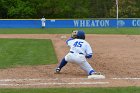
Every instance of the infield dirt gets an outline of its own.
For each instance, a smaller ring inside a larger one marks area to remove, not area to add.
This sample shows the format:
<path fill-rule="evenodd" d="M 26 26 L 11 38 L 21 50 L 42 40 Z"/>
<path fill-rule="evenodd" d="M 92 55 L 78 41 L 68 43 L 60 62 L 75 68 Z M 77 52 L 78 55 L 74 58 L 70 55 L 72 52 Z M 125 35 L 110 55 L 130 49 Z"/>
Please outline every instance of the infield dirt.
<path fill-rule="evenodd" d="M 85 72 L 80 69 L 78 65 L 68 63 L 62 70 L 61 74 L 54 74 L 54 70 L 57 65 L 57 64 L 50 65 L 32 66 L 24 66 L 13 68 L 4 69 L 0 69 L 0 87 L 11 87 L 15 88 L 28 87 L 116 87 L 121 86 L 119 87 L 126 86 L 140 86 L 140 36 L 138 35 L 101 35 L 90 34 L 86 35 L 86 40 L 90 43 L 92 48 L 93 48 L 94 54 L 93 58 L 88 60 L 88 61 L 95 70 L 102 73 L 106 76 L 106 79 L 102 80 L 98 80 L 86 79 L 87 77 Z M 59 34 L 0 34 L 0 38 L 26 38 L 47 39 L 51 39 L 53 43 L 58 60 L 59 63 L 63 57 L 69 52 L 69 48 L 66 46 L 65 42 L 65 38 L 60 38 L 63 36 L 69 37 L 69 35 Z"/>

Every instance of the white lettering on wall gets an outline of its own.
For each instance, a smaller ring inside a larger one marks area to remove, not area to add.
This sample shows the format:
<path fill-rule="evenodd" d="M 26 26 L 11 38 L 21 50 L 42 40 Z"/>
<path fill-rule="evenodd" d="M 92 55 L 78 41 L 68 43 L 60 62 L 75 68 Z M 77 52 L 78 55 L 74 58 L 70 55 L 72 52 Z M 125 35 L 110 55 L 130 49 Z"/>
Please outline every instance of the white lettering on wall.
<path fill-rule="evenodd" d="M 139 26 L 140 26 L 140 20 L 132 20 L 132 26 L 136 26 L 134 27 Z"/>
<path fill-rule="evenodd" d="M 89 27 L 90 27 L 90 20 L 86 20 L 86 26 Z"/>
<path fill-rule="evenodd" d="M 74 27 L 109 27 L 109 20 L 74 20 Z"/>
<path fill-rule="evenodd" d="M 81 21 L 83 20 L 80 20 L 80 27 L 85 27 L 85 20 Z"/>
<path fill-rule="evenodd" d="M 74 27 L 78 27 L 79 23 L 79 21 L 78 20 L 74 20 Z"/>
<path fill-rule="evenodd" d="M 91 27 L 95 27 L 96 26 L 94 20 L 92 20 L 91 23 Z"/>

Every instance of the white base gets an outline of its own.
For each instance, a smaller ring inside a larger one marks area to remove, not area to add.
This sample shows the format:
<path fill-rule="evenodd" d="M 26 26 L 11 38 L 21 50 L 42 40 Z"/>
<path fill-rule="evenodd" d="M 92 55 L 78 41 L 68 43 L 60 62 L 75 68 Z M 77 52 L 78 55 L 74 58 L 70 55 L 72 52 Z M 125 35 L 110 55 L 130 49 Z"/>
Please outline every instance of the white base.
<path fill-rule="evenodd" d="M 89 74 L 88 79 L 105 79 L 105 76 L 103 75 L 90 75 Z"/>

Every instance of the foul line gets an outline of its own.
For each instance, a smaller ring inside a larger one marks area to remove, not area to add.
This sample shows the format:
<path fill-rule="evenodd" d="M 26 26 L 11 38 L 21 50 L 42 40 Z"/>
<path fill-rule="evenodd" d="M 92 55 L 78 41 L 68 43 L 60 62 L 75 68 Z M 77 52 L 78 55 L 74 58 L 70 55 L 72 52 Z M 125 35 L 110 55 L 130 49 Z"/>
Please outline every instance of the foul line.
<path fill-rule="evenodd" d="M 93 82 L 94 81 L 90 82 L 92 81 L 88 82 L 60 82 L 62 83 L 58 82 L 58 79 L 59 80 L 63 80 L 61 79 L 65 80 L 63 79 L 68 80 L 93 80 L 95 79 L 81 78 L 45 78 L 47 79 L 43 78 L 32 78 L 34 79 L 28 78 L 24 78 L 26 79 L 0 79 L 0 86 L 39 86 L 43 85 L 41 86 L 45 85 L 43 86 L 47 85 L 45 86 L 50 85 L 96 85 L 109 84 L 109 82 L 95 82 L 97 81 Z M 109 79 L 116 80 L 140 80 L 140 78 L 132 78 L 129 77 L 125 78 L 106 78 L 105 80 Z M 44 83 L 30 82 L 28 81 L 44 81 Z M 57 81 L 57 82 L 50 82 L 52 81 Z"/>
<path fill-rule="evenodd" d="M 26 78 L 24 79 L 0 79 L 0 83 L 1 81 L 5 82 L 9 82 L 12 81 L 10 82 L 15 81 L 34 81 L 47 80 L 59 80 L 57 78 L 55 79 L 42 79 L 44 78 L 40 79 L 42 78 L 34 79 Z"/>
<path fill-rule="evenodd" d="M 47 80 L 47 81 L 51 80 L 55 81 L 56 80 L 69 80 L 67 79 L 72 80 L 97 80 L 95 79 L 81 78 L 45 78 L 47 79 L 41 78 L 32 78 L 34 79 L 28 78 L 24 78 L 26 79 L 0 79 L 0 82 L 6 82 L 19 81 L 37 81 L 44 80 L 42 81 Z M 128 77 L 126 78 L 105 78 L 107 79 L 120 80 L 140 80 L 140 78 L 132 78 Z"/>
<path fill-rule="evenodd" d="M 140 80 L 140 78 L 112 78 L 110 79 L 119 80 Z"/>
<path fill-rule="evenodd" d="M 46 80 L 63 80 L 61 79 L 65 80 L 63 79 L 76 80 L 90 80 L 92 79 L 84 78 L 45 78 L 47 79 L 41 78 L 32 78 L 34 79 L 28 78 L 24 78 L 26 79 L 0 79 L 0 81 L 6 82 L 13 81 L 33 81 Z M 132 78 L 126 77 L 128 78 L 105 78 L 108 79 L 121 80 L 140 80 L 140 78 Z"/>
<path fill-rule="evenodd" d="M 90 85 L 103 84 L 109 84 L 109 82 L 82 82 L 76 83 L 72 82 L 74 83 L 35 83 L 31 84 L 33 83 L 29 84 L 0 84 L 0 86 L 33 86 L 46 85 Z"/>

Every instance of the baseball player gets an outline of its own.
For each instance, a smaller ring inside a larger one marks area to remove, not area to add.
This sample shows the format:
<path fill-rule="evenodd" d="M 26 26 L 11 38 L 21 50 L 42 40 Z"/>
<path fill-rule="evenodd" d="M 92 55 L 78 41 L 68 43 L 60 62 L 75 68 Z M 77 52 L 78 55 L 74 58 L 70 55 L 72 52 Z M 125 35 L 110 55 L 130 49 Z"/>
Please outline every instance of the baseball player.
<path fill-rule="evenodd" d="M 73 31 L 71 35 L 71 39 L 70 37 L 67 41 L 66 39 L 66 44 L 70 47 L 70 51 L 69 52 L 62 60 L 57 68 L 56 67 L 55 73 L 60 73 L 61 69 L 69 62 L 71 63 L 75 63 L 79 65 L 81 69 L 83 69 L 87 74 L 88 75 L 100 75 L 100 73 L 95 72 L 95 71 L 87 61 L 86 59 L 88 59 L 92 58 L 93 53 L 92 49 L 90 45 L 86 40 L 85 42 L 85 32 L 80 30 L 78 31 Z"/>
<path fill-rule="evenodd" d="M 45 28 L 45 24 L 46 18 L 45 20 L 44 15 L 41 20 L 42 22 L 42 28 Z"/>

